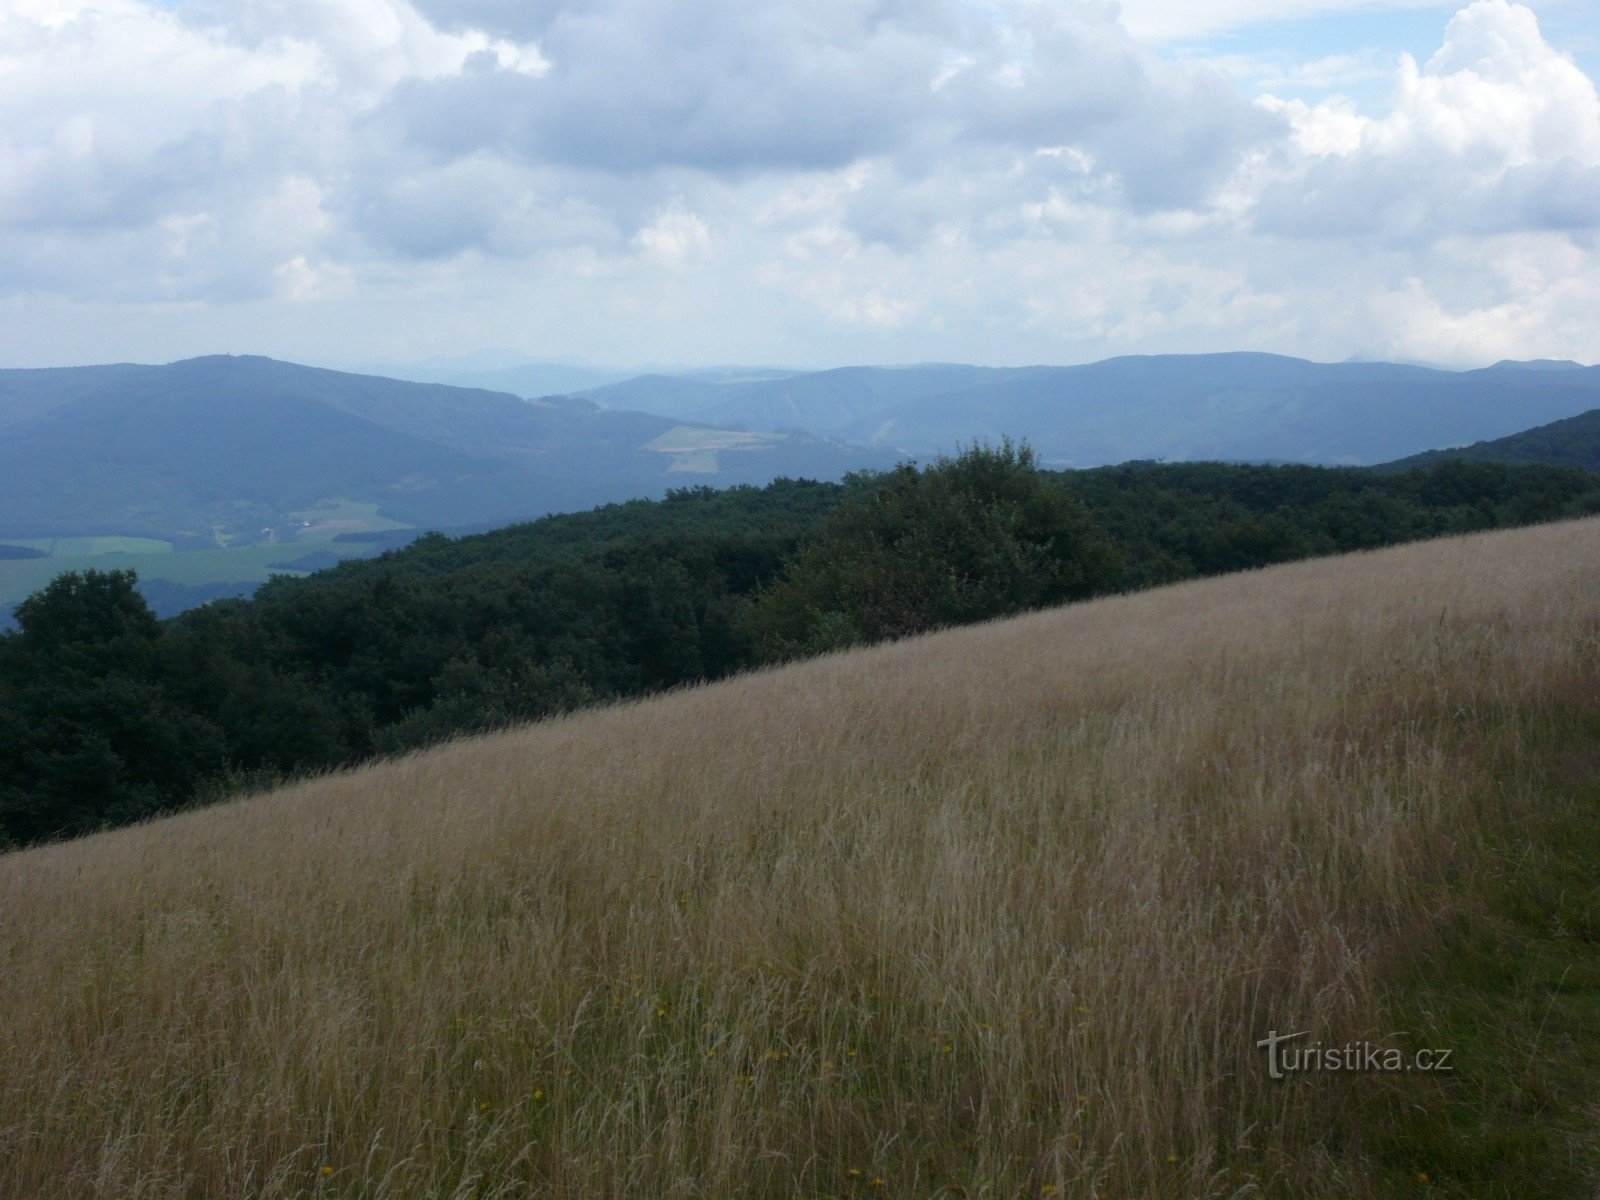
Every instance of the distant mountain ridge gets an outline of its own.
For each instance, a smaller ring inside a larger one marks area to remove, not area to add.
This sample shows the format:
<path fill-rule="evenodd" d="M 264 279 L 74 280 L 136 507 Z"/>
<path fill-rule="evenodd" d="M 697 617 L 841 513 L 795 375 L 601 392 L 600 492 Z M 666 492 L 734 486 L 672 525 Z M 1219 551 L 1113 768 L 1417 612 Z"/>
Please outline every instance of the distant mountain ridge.
<path fill-rule="evenodd" d="M 531 403 L 508 393 L 400 381 L 306 367 L 259 357 L 208 356 L 161 366 L 123 365 L 0 372 L 0 537 L 25 538 L 105 533 L 194 538 L 264 536 L 308 521 L 302 514 L 332 501 L 366 507 L 377 528 L 405 525 L 437 528 L 511 521 L 638 496 L 659 496 L 672 486 L 764 482 L 784 474 L 832 478 L 862 467 L 888 465 L 891 455 L 811 437 L 730 433 L 654 415 L 604 410 L 588 400 L 567 398 Z"/>
<path fill-rule="evenodd" d="M 1378 465 L 1446 447 L 1491 442 L 1600 409 L 1600 367 L 1545 360 L 1457 372 L 1415 365 L 1362 362 L 1323 364 L 1266 353 L 1122 357 L 1082 366 L 999 368 L 944 363 L 799 372 L 768 368 L 729 368 L 636 377 L 566 396 L 520 397 L 508 391 L 396 380 L 251 357 L 210 356 L 159 366 L 131 365 L 0 371 L 0 539 L 113 535 L 150 536 L 196 545 L 291 540 L 306 526 L 326 533 L 487 526 L 700 484 L 760 483 L 783 476 L 829 479 L 913 457 L 928 459 L 977 440 L 1026 439 L 1048 465 L 1074 467 L 1153 459 Z M 1590 452 L 1544 445 L 1525 460 L 1589 466 Z M 515 367 L 487 371 L 511 379 Z"/>
<path fill-rule="evenodd" d="M 1135 459 L 1274 461 L 1370 465 L 1445 445 L 1494 438 L 1600 406 L 1600 368 L 1558 362 L 1504 363 L 1461 373 L 1404 364 L 1360 362 L 1327 364 L 1269 354 L 1241 353 L 1114 358 L 1086 365 L 989 368 L 943 364 L 902 367 L 851 367 L 740 382 L 651 375 L 581 392 L 602 405 L 754 429 L 794 429 L 924 457 L 950 451 L 965 440 L 1010 436 L 1029 440 L 1045 461 L 1058 466 L 1091 466 Z"/>

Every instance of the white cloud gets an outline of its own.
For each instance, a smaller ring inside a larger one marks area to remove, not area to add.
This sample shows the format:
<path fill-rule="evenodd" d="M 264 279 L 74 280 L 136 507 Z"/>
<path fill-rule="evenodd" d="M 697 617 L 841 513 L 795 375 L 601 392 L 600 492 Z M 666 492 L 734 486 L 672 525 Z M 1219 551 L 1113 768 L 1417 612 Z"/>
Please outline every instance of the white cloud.
<path fill-rule="evenodd" d="M 681 267 L 706 254 L 712 246 L 712 233 L 699 217 L 677 202 L 661 212 L 635 235 L 633 242 L 646 258 L 660 265 Z"/>
<path fill-rule="evenodd" d="M 1401 58 L 1391 112 L 1376 118 L 1361 117 L 1337 100 L 1315 105 L 1266 101 L 1294 123 L 1296 145 L 1307 155 L 1265 192 L 1258 213 L 1261 228 L 1275 232 L 1326 237 L 1370 234 L 1424 244 L 1458 232 L 1502 232 L 1538 228 L 1591 229 L 1600 224 L 1600 103 L 1593 80 L 1543 40 L 1532 12 L 1503 0 L 1477 0 L 1450 20 L 1442 48 L 1421 68 L 1409 55 Z"/>
<path fill-rule="evenodd" d="M 1243 28 L 1263 22 L 1283 22 L 1343 13 L 1358 13 L 1397 8 L 1450 8 L 1452 0 L 1206 0 L 1202 4 L 1191 0 L 1119 0 L 1124 23 L 1137 37 L 1154 40 L 1192 39 Z"/>
<path fill-rule="evenodd" d="M 1443 362 L 1481 362 L 1510 357 L 1593 358 L 1579 348 L 1594 345 L 1594 314 L 1600 306 L 1600 275 L 1592 258 L 1569 241 L 1547 235 L 1519 234 L 1470 243 L 1452 242 L 1440 248 L 1441 263 L 1434 282 L 1410 275 L 1372 298 L 1370 308 L 1376 347 L 1389 354 Z M 1468 276 L 1467 298 L 1450 286 L 1452 277 Z"/>
<path fill-rule="evenodd" d="M 1421 71 L 1408 55 L 1402 59 L 1395 113 L 1373 125 L 1372 139 L 1377 152 L 1392 154 L 1440 148 L 1457 157 L 1513 166 L 1568 157 L 1589 165 L 1600 162 L 1600 103 L 1594 83 L 1566 56 L 1555 52 L 1542 38 L 1532 11 L 1504 0 L 1478 0 L 1451 19 L 1441 48 Z"/>
<path fill-rule="evenodd" d="M 1250 97 L 1218 67 L 1166 62 L 1130 35 L 1113 5 L 1084 0 L 774 0 L 189 0 L 169 9 L 139 0 L 10 0 L 0 12 L 0 290 L 34 297 L 0 354 L 40 344 L 27 312 L 92 311 L 108 339 L 149 335 L 140 307 L 187 303 L 197 353 L 230 328 L 281 330 L 275 353 L 351 357 L 452 349 L 465 340 L 605 358 L 1062 360 L 1123 351 L 1260 347 L 1339 358 L 1357 352 L 1463 359 L 1516 344 L 1579 357 L 1594 341 L 1600 201 L 1600 106 L 1592 79 L 1544 41 L 1531 10 L 1500 0 L 1478 0 L 1449 20 L 1436 55 L 1387 65 L 1395 86 L 1388 110 L 1365 114 L 1343 99 Z M 1369 57 L 1332 56 L 1284 73 L 1284 86 L 1331 89 L 1377 69 Z M 1141 28 L 1181 12 L 1153 1 L 1124 7 Z M 1247 19 L 1253 0 L 1238 0 L 1211 19 Z"/>

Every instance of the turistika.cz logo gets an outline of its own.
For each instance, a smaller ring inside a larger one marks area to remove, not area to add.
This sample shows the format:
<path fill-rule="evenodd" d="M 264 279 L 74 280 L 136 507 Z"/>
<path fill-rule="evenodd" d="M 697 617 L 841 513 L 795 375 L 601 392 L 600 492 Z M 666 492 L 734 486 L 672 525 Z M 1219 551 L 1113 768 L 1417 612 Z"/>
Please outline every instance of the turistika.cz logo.
<path fill-rule="evenodd" d="M 1406 1072 L 1410 1071 L 1449 1072 L 1454 1070 L 1451 1049 L 1420 1049 L 1408 1054 L 1400 1049 L 1361 1040 L 1330 1046 L 1319 1042 L 1302 1043 L 1298 1040 L 1308 1037 L 1309 1031 L 1282 1033 L 1273 1030 L 1255 1045 L 1266 1050 L 1269 1075 L 1272 1079 L 1283 1079 L 1290 1074 L 1324 1072 Z"/>

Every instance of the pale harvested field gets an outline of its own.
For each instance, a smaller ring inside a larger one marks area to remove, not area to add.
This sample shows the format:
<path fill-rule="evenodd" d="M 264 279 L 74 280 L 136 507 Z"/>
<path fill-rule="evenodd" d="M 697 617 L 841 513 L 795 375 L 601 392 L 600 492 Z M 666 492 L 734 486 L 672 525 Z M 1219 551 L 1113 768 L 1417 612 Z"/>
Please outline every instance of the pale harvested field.
<path fill-rule="evenodd" d="M 840 656 L 493 736 L 141 827 L 0 858 L 0 1196 L 163 1197 L 1209 1196 L 1370 1194 L 1357 1160 L 1322 1146 L 1328 1089 L 1270 1084 L 1254 1042 L 1269 1029 L 1369 1034 L 1381 964 L 1428 923 L 1443 867 L 1469 865 L 1480 830 L 1518 805 L 1529 728 L 1594 684 L 1600 657 L 1600 521 L 1591 520 L 1325 560 L 1091 603 Z"/>

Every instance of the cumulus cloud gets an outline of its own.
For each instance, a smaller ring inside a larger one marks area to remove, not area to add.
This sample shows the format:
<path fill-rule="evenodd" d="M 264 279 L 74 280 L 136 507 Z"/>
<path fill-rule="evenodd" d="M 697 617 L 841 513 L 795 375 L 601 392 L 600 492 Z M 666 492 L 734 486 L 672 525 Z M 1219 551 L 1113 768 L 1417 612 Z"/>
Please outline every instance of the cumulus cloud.
<path fill-rule="evenodd" d="M 394 175 L 395 151 L 362 138 L 362 124 L 404 81 L 437 79 L 483 63 L 520 78 L 546 69 L 536 48 L 476 33 L 442 33 L 402 0 L 345 0 L 343 4 L 233 2 L 212 11 L 204 7 L 167 9 L 134 0 L 22 0 L 0 14 L 0 255 L 12 266 L 11 284 L 98 295 L 136 295 L 142 283 L 152 298 L 237 294 L 271 288 L 283 262 L 308 261 L 358 237 L 362 206 L 340 201 L 370 191 L 374 177 Z M 262 260 L 269 247 L 286 251 L 281 262 Z M 340 229 L 336 217 L 358 218 Z"/>
<path fill-rule="evenodd" d="M 866 157 L 937 162 L 975 146 L 1022 149 L 1064 143 L 1091 144 L 1134 202 L 1154 206 L 1189 203 L 1229 171 L 1241 149 L 1272 134 L 1278 123 L 1215 76 L 1162 66 L 1134 44 L 1106 5 L 1013 3 L 998 22 L 994 10 L 937 1 L 905 6 L 847 0 L 755 5 L 735 0 L 592 0 L 543 10 L 543 20 L 524 18 L 518 28 L 535 35 L 551 69 L 538 79 L 508 80 L 498 71 L 475 71 L 410 84 L 395 97 L 392 115 L 414 137 L 442 155 L 487 146 L 537 161 L 620 173 L 678 166 L 717 173 L 836 168 Z"/>
<path fill-rule="evenodd" d="M 1297 143 L 1311 158 L 1264 191 L 1258 210 L 1258 226 L 1267 231 L 1328 238 L 1364 234 L 1430 242 L 1457 232 L 1496 233 L 1530 229 L 1590 229 L 1600 222 L 1600 100 L 1593 81 L 1542 39 L 1533 12 L 1503 0 L 1479 0 L 1450 20 L 1441 49 L 1421 68 L 1408 54 L 1399 64 L 1392 111 L 1380 118 L 1357 118 L 1345 104 L 1282 104 L 1268 98 L 1267 106 L 1288 116 L 1296 128 Z"/>
<path fill-rule="evenodd" d="M 646 258 L 662 266 L 681 267 L 706 254 L 714 244 L 711 231 L 698 216 L 677 202 L 659 214 L 634 237 L 634 244 Z"/>
<path fill-rule="evenodd" d="M 835 0 L 755 6 L 733 0 L 591 0 L 480 9 L 487 31 L 398 0 L 238 0 L 161 8 L 135 0 L 26 0 L 0 16 L 1 221 L 12 236 L 207 220 L 247 207 L 299 177 L 314 181 L 330 218 L 295 258 L 375 252 L 430 258 L 462 252 L 513 253 L 590 236 L 613 246 L 635 242 L 659 208 L 664 172 L 697 172 L 700 182 L 839 169 L 865 160 L 931 194 L 949 181 L 927 182 L 956 164 L 982 175 L 1010 175 L 1041 146 L 1082 146 L 1099 179 L 1136 207 L 1193 205 L 1230 172 L 1241 152 L 1275 133 L 1277 119 L 1239 97 L 1221 78 L 1163 66 L 1134 45 L 1106 5 L 1014 2 L 1002 18 L 963 5 Z M 41 253 L 29 276 L 43 286 L 73 287 L 70 261 L 53 278 Z M 914 237 L 926 224 L 904 203 L 897 234 L 880 218 L 887 237 Z"/>
<path fill-rule="evenodd" d="M 148 0 L 10 0 L 0 12 L 0 291 L 119 311 L 178 300 L 224 313 L 318 311 L 317 337 L 347 327 L 326 314 L 382 308 L 395 335 L 504 342 L 508 310 L 551 331 L 537 349 L 613 358 L 747 357 L 1061 359 L 1136 349 L 1268 348 L 1338 356 L 1354 351 L 1459 358 L 1509 339 L 1555 353 L 1592 336 L 1600 205 L 1600 106 L 1592 79 L 1544 40 L 1532 11 L 1504 0 L 1476 0 L 1442 25 L 1441 49 L 1424 63 L 1401 59 L 1387 110 L 1249 95 L 1220 69 L 1170 61 L 1130 33 L 1181 13 L 1163 0 L 1123 7 L 1091 0 L 776 0 Z M 1367 58 L 1312 61 L 1291 74 L 1298 89 L 1375 68 Z M 1229 19 L 1248 19 L 1254 0 L 1236 0 Z"/>

